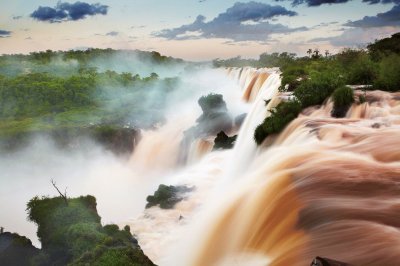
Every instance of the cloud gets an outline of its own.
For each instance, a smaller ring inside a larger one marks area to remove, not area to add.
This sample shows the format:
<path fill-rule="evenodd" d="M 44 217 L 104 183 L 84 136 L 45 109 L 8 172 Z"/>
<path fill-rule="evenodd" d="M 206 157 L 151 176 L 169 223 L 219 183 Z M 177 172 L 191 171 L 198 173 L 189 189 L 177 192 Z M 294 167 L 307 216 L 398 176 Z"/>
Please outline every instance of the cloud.
<path fill-rule="evenodd" d="M 93 16 L 99 14 L 106 15 L 108 11 L 108 6 L 99 4 L 99 3 L 94 4 L 90 4 L 83 2 L 78 1 L 72 4 L 68 3 L 58 2 L 55 8 L 49 7 L 45 7 L 41 6 L 29 16 L 37 20 L 51 23 L 69 21 L 74 21 L 86 18 L 88 16 Z"/>
<path fill-rule="evenodd" d="M 13 21 L 14 20 L 18 20 L 22 18 L 22 16 L 12 16 Z"/>
<path fill-rule="evenodd" d="M 347 46 L 362 46 L 370 43 L 377 39 L 385 38 L 399 31 L 400 27 L 384 27 L 380 28 L 350 28 L 343 31 L 341 35 L 332 37 L 326 37 L 314 38 L 308 42 L 328 42 L 334 46 L 338 46 L 342 47 Z"/>
<path fill-rule="evenodd" d="M 353 0 L 289 0 L 291 1 L 293 6 L 302 5 L 300 4 L 305 4 L 310 7 L 314 7 L 326 4 L 341 4 L 346 3 L 351 1 Z M 392 3 L 399 4 L 400 0 L 364 0 L 361 2 L 364 2 L 370 4 L 380 4 L 378 3 L 387 4 Z M 282 1 L 286 1 L 284 0 L 274 0 L 277 2 Z"/>
<path fill-rule="evenodd" d="M 104 35 L 109 36 L 114 36 L 112 37 L 119 35 L 119 32 L 115 31 L 112 31 L 107 33 Z"/>
<path fill-rule="evenodd" d="M 385 4 L 393 3 L 396 4 L 400 4 L 400 0 L 363 0 L 363 2 L 370 4 L 376 4 L 380 3 Z"/>
<path fill-rule="evenodd" d="M 344 25 L 347 26 L 353 27 L 368 28 L 376 27 L 391 26 L 400 26 L 400 3 L 399 5 L 395 5 L 392 9 L 388 11 L 383 13 L 379 13 L 375 16 L 365 16 L 363 19 L 354 21 L 350 21 Z"/>
<path fill-rule="evenodd" d="M 210 38 L 222 38 L 237 41 L 265 41 L 269 35 L 276 33 L 286 33 L 308 29 L 304 27 L 298 28 L 290 28 L 281 24 L 274 24 L 267 21 L 279 16 L 297 16 L 296 12 L 288 10 L 281 6 L 273 6 L 253 1 L 246 3 L 236 3 L 211 21 L 207 22 L 205 16 L 199 15 L 193 23 L 181 26 L 177 28 L 169 29 L 165 29 L 159 32 L 153 33 L 153 36 L 165 38 L 171 40 L 180 40 Z"/>
<path fill-rule="evenodd" d="M 10 37 L 12 32 L 10 31 L 4 30 L 0 30 L 0 38 L 3 38 Z"/>
<path fill-rule="evenodd" d="M 325 4 L 340 4 L 345 3 L 352 0 L 293 0 L 292 3 L 293 6 L 296 6 L 302 4 L 308 4 L 306 5 L 310 7 L 315 6 L 319 6 Z"/>

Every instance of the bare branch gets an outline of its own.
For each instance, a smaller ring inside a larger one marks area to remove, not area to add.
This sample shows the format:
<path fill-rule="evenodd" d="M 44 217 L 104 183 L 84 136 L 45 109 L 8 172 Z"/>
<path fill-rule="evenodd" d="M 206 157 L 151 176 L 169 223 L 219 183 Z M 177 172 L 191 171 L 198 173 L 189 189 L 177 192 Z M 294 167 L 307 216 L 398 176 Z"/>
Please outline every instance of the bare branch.
<path fill-rule="evenodd" d="M 62 194 L 58 187 L 57 187 L 55 182 L 52 178 L 51 181 L 51 182 L 53 186 L 58 192 L 60 195 L 64 200 L 66 204 L 67 205 L 68 205 L 67 196 L 67 187 L 65 190 L 65 194 Z"/>

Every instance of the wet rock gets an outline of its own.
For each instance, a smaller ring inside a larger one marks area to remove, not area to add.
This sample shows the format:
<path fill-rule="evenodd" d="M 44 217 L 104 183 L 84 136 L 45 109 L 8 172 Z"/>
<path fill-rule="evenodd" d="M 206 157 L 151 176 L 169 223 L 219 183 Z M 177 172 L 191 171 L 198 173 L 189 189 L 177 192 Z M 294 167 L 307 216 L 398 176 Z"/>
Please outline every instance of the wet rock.
<path fill-rule="evenodd" d="M 213 149 L 215 150 L 222 149 L 229 149 L 233 148 L 234 145 L 237 138 L 237 135 L 230 137 L 227 135 L 226 135 L 224 131 L 220 131 L 214 141 L 214 145 Z"/>
<path fill-rule="evenodd" d="M 351 265 L 346 263 L 330 259 L 327 258 L 317 257 L 311 262 L 310 266 L 351 266 Z"/>
<path fill-rule="evenodd" d="M 194 189 L 186 186 L 169 186 L 162 184 L 161 183 L 158 188 L 153 195 L 148 196 L 146 200 L 147 200 L 146 208 L 150 208 L 157 205 L 162 209 L 172 209 L 177 203 L 181 201 L 185 198 L 184 194 L 193 190 Z"/>

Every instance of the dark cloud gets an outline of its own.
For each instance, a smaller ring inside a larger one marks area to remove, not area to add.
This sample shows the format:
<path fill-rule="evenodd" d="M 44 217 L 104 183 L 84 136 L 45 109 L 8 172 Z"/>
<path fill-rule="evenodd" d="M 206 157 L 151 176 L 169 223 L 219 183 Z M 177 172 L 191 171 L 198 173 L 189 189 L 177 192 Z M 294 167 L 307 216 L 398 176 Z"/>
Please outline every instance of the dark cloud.
<path fill-rule="evenodd" d="M 0 38 L 10 37 L 12 32 L 10 31 L 4 30 L 0 30 Z"/>
<path fill-rule="evenodd" d="M 351 1 L 353 0 L 289 0 L 291 1 L 293 6 L 302 5 L 300 4 L 305 4 L 310 7 L 314 7 L 326 4 L 341 4 L 346 3 Z M 400 0 L 361 0 L 364 2 L 370 4 L 379 4 L 379 3 L 383 4 L 387 4 L 392 3 L 399 4 Z M 284 0 L 274 0 L 277 2 L 282 1 L 286 1 Z"/>
<path fill-rule="evenodd" d="M 207 22 L 205 16 L 199 15 L 193 23 L 181 26 L 177 28 L 163 30 L 152 35 L 168 39 L 181 40 L 207 38 L 222 38 L 237 41 L 265 41 L 270 34 L 279 33 L 286 33 L 308 29 L 304 27 L 298 28 L 290 28 L 281 24 L 274 24 L 267 21 L 279 16 L 295 16 L 298 14 L 281 6 L 273 6 L 266 4 L 255 2 L 249 2 L 247 3 L 236 3 L 211 21 Z"/>
<path fill-rule="evenodd" d="M 314 7 L 326 4 L 340 4 L 348 2 L 353 0 L 288 0 L 292 2 L 292 6 L 297 6 L 303 4 L 305 4 L 310 7 Z M 275 0 L 276 2 L 285 1 L 287 0 Z M 381 1 L 379 0 L 365 0 L 368 1 Z M 387 0 L 383 0 L 385 1 Z"/>
<path fill-rule="evenodd" d="M 395 5 L 392 9 L 388 11 L 383 13 L 379 13 L 375 16 L 365 16 L 363 19 L 354 21 L 350 21 L 344 25 L 347 26 L 353 27 L 368 28 L 374 27 L 395 26 L 400 26 L 400 5 Z"/>
<path fill-rule="evenodd" d="M 115 36 L 119 35 L 119 32 L 115 31 L 112 31 L 105 34 L 107 36 Z"/>
<path fill-rule="evenodd" d="M 49 23 L 68 21 L 74 21 L 86 18 L 88 16 L 93 16 L 99 14 L 106 15 L 108 10 L 108 6 L 99 4 L 99 3 L 94 4 L 90 4 L 83 2 L 78 1 L 72 4 L 68 3 L 58 2 L 55 8 L 49 7 L 43 7 L 41 6 L 29 16 L 33 18 L 40 21 L 51 22 Z"/>
<path fill-rule="evenodd" d="M 307 6 L 319 6 L 325 4 L 338 4 L 345 3 L 351 0 L 293 0 L 292 3 L 293 6 L 296 6 L 302 4 L 307 4 Z"/>
<path fill-rule="evenodd" d="M 18 20 L 22 18 L 22 16 L 12 16 L 13 21 L 14 20 Z"/>
<path fill-rule="evenodd" d="M 363 2 L 370 4 L 380 4 L 378 3 L 387 4 L 393 3 L 396 4 L 400 4 L 400 0 L 363 0 Z"/>

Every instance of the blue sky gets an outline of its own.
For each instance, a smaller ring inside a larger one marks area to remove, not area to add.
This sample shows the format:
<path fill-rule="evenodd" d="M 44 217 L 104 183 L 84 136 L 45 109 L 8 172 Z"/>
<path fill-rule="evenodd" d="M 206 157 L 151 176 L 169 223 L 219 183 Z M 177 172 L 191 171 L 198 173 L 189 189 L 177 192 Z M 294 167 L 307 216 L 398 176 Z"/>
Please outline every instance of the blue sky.
<path fill-rule="evenodd" d="M 30 1 L 22 0 L 15 0 L 0 4 L 0 53 L 26 53 L 45 49 L 61 50 L 91 47 L 125 49 L 156 50 L 164 54 L 191 60 L 201 60 L 232 57 L 238 55 L 245 57 L 257 57 L 260 53 L 288 51 L 303 54 L 309 48 L 317 48 L 334 52 L 345 46 L 353 46 L 370 42 L 377 38 L 385 37 L 400 30 L 400 0 L 268 0 L 243 1 L 225 0 L 121 0 L 116 1 L 106 0 L 59 1 L 41 0 Z"/>

